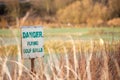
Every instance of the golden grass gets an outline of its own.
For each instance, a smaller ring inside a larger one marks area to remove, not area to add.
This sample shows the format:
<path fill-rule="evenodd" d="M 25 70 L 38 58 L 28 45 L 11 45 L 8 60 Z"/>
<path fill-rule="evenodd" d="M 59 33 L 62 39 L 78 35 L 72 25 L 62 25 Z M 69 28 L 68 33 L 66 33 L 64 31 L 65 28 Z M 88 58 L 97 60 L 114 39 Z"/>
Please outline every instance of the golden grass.
<path fill-rule="evenodd" d="M 90 40 L 92 41 L 73 40 L 72 39 L 67 41 L 57 40 L 46 41 L 44 46 L 45 50 L 45 54 L 46 53 L 50 55 L 45 59 L 46 56 L 41 58 L 35 60 L 39 63 L 36 66 L 36 74 L 33 73 L 33 75 L 31 74 L 30 69 L 24 66 L 23 63 L 23 62 L 27 62 L 25 60 L 21 61 L 23 60 L 19 57 L 18 56 L 19 59 L 17 60 L 13 59 L 9 59 L 10 54 L 20 54 L 20 52 L 18 48 L 20 46 L 12 45 L 14 46 L 0 47 L 1 54 L 4 54 L 3 58 L 1 55 L 0 60 L 0 80 L 23 80 L 23 79 L 26 80 L 50 80 L 119 80 L 120 78 L 120 41 L 108 42 L 101 39 L 99 40 L 101 41 L 96 41 Z M 9 65 L 8 64 L 9 62 L 12 66 L 12 73 L 9 69 Z M 45 60 L 48 62 L 43 61 Z M 12 57 L 15 58 L 17 57 Z"/>

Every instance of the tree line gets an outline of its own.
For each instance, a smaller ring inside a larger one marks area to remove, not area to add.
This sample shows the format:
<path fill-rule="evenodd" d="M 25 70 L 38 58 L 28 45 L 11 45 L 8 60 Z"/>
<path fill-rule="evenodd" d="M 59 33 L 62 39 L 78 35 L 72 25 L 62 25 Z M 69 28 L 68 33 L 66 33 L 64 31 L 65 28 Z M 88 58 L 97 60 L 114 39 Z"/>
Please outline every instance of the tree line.
<path fill-rule="evenodd" d="M 54 17 L 57 22 L 64 23 L 80 24 L 84 23 L 87 24 L 91 23 L 90 24 L 98 23 L 98 24 L 112 19 L 115 18 L 119 18 L 120 16 L 120 8 L 119 3 L 120 5 L 120 0 L 63 0 L 32 0 L 26 1 L 28 0 L 2 0 L 2 2 L 4 2 L 7 7 L 6 6 L 5 12 L 7 9 L 7 13 L 9 13 L 4 15 L 9 16 L 16 17 L 16 16 L 20 18 L 24 16 L 25 15 L 27 11 L 32 10 L 32 17 L 39 17 L 45 19 L 43 18 L 50 17 Z M 50 20 L 52 20 L 51 18 Z M 25 2 L 22 2 L 23 1 Z"/>

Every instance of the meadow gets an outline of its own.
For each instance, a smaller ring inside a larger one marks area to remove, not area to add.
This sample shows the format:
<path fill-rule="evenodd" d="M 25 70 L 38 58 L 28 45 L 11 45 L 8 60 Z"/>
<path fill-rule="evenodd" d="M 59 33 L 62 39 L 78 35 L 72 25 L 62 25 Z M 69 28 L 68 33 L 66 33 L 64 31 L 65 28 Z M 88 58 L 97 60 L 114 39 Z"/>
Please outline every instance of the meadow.
<path fill-rule="evenodd" d="M 64 39 L 66 35 L 67 36 L 72 36 L 72 38 L 78 40 L 76 39 L 86 40 L 93 39 L 93 40 L 101 38 L 107 40 L 112 40 L 114 38 L 115 40 L 119 40 L 120 38 L 120 27 L 102 27 L 98 28 L 98 27 L 95 28 L 89 27 L 85 28 L 43 28 L 44 30 L 44 34 L 45 40 L 49 40 L 49 38 L 53 38 L 56 39 L 54 38 Z M 20 38 L 20 29 L 1 29 L 0 32 L 0 37 L 5 38 L 12 38 L 16 37 Z"/>
<path fill-rule="evenodd" d="M 109 27 L 111 28 L 105 27 L 102 27 L 98 28 L 44 28 L 44 44 L 45 56 L 41 58 L 37 58 L 35 61 L 35 73 L 30 72 L 30 60 L 28 59 L 22 59 L 21 52 L 21 50 L 20 29 L 1 29 L 0 32 L 0 80 L 51 80 L 119 80 L 120 78 L 120 27 Z"/>

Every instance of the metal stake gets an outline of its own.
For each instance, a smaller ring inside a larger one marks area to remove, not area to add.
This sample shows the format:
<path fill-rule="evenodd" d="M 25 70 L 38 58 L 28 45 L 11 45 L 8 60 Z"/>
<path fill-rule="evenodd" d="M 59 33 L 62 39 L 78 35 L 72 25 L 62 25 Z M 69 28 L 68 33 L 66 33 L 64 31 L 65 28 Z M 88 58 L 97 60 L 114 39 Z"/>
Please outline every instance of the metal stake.
<path fill-rule="evenodd" d="M 31 61 L 31 72 L 35 73 L 34 66 L 34 62 L 35 58 L 32 58 Z"/>

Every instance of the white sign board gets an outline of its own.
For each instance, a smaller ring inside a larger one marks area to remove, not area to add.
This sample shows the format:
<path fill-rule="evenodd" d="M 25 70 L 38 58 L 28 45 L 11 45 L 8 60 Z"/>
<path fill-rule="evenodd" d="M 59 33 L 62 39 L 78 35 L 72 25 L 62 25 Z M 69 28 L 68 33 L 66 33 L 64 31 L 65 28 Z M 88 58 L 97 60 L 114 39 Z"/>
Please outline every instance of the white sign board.
<path fill-rule="evenodd" d="M 34 27 L 35 26 L 28 26 L 30 27 L 24 26 L 26 27 L 22 27 L 21 29 L 22 37 L 21 35 L 22 39 L 22 52 L 23 58 L 33 58 L 42 57 L 44 55 L 43 50 L 43 28 L 38 26 Z"/>

